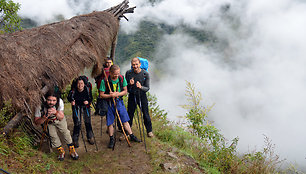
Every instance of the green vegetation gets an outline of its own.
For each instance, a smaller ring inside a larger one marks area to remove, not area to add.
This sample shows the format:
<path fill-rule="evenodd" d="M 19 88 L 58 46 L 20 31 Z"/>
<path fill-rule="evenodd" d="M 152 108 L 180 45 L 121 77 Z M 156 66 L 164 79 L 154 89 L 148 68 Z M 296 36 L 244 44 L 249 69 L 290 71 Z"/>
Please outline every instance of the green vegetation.
<path fill-rule="evenodd" d="M 21 19 L 17 14 L 18 11 L 20 7 L 20 4 L 16 3 L 15 3 L 11 0 L 8 1 L 4 0 L 0 0 L 0 34 L 2 34 L 8 32 L 13 32 L 17 30 L 21 30 L 22 29 L 20 25 Z"/>
<path fill-rule="evenodd" d="M 15 111 L 12 106 L 10 102 L 8 102 L 4 103 L 4 104 L 0 110 L 0 127 L 4 127 L 8 122 L 14 115 Z"/>
<path fill-rule="evenodd" d="M 156 96 L 149 94 L 148 96 L 150 112 L 155 134 L 155 138 L 152 139 L 146 138 L 149 158 L 151 159 L 146 164 L 152 166 L 152 173 L 168 173 L 160 167 L 164 164 L 170 161 L 178 166 L 176 173 L 211 173 L 215 174 L 222 173 L 288 173 L 294 170 L 279 171 L 278 166 L 280 162 L 278 156 L 274 154 L 274 147 L 269 139 L 265 138 L 266 147 L 259 151 L 255 151 L 245 154 L 238 154 L 235 149 L 239 139 L 236 138 L 229 143 L 216 127 L 214 127 L 207 119 L 207 113 L 212 107 L 206 107 L 201 106 L 201 94 L 196 92 L 195 88 L 191 83 L 187 82 L 186 95 L 190 104 L 184 106 L 187 110 L 186 118 L 188 122 L 186 125 L 177 124 L 167 120 L 167 113 L 159 107 L 156 101 Z M 97 173 L 102 170 L 108 173 L 115 173 L 120 171 L 124 166 L 120 165 L 120 158 L 113 155 L 112 151 L 108 151 L 103 149 L 98 152 L 93 152 L 82 154 L 82 160 L 75 161 L 67 160 L 63 162 L 57 161 L 56 152 L 46 154 L 37 150 L 37 147 L 33 147 L 30 143 L 30 139 L 20 130 L 16 130 L 10 138 L 0 137 L 0 167 L 11 172 L 22 173 L 84 173 Z M 129 158 L 133 157 L 128 150 L 127 153 L 121 153 L 121 158 Z M 178 159 L 169 158 L 168 152 L 175 152 Z M 71 110 L 66 110 L 65 115 L 71 115 Z M 191 165 L 181 165 L 189 162 L 194 161 Z M 64 108 L 68 109 L 70 104 L 66 104 Z M 135 136 L 139 132 L 135 129 Z"/>
<path fill-rule="evenodd" d="M 135 34 L 128 35 L 123 33 L 122 30 L 119 34 L 118 39 L 118 43 L 116 49 L 116 62 L 120 64 L 121 63 L 127 60 L 130 60 L 130 58 L 138 56 L 141 57 L 149 58 L 149 61 L 153 56 L 154 50 L 157 44 L 160 40 L 163 33 L 163 31 L 155 24 L 151 22 L 146 21 L 142 21 L 140 24 L 139 29 Z"/>

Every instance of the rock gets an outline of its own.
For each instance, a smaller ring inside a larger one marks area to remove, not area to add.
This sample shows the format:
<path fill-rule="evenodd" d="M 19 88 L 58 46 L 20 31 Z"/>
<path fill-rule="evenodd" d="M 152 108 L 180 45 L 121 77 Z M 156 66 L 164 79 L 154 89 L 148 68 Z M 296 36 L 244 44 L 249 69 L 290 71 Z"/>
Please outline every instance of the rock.
<path fill-rule="evenodd" d="M 172 173 L 176 173 L 178 168 L 175 164 L 171 163 L 162 163 L 164 164 L 160 164 L 160 166 L 164 171 Z"/>

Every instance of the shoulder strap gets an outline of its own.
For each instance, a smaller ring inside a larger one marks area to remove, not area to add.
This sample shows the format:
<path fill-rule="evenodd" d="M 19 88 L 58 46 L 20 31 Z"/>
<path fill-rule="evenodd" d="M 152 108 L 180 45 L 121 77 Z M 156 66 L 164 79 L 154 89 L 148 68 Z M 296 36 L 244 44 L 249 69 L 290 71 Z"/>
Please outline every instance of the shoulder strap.
<path fill-rule="evenodd" d="M 120 73 L 119 78 L 119 82 L 121 92 L 123 89 L 123 82 L 124 78 Z"/>

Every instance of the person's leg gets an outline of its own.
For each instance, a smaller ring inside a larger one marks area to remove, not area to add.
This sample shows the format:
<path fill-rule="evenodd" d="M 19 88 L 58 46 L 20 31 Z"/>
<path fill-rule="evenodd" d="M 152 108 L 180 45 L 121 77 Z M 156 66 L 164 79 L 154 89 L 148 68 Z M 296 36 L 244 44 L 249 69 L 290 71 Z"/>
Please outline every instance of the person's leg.
<path fill-rule="evenodd" d="M 56 120 L 54 124 L 55 124 L 58 131 L 63 137 L 66 144 L 72 144 L 72 140 L 69 129 L 68 130 L 66 118 L 65 116 L 61 121 L 57 120 Z"/>
<path fill-rule="evenodd" d="M 67 126 L 67 124 L 66 117 L 65 117 L 60 121 L 55 121 L 55 124 L 59 132 L 60 133 L 61 133 L 63 137 L 65 142 L 67 145 L 69 149 L 69 153 L 72 159 L 77 160 L 79 157 L 75 150 L 75 148 L 73 144 L 72 138 L 71 137 L 70 132 Z"/>
<path fill-rule="evenodd" d="M 86 131 L 87 139 L 90 144 L 94 144 L 93 136 L 93 132 L 91 122 L 90 108 L 84 107 L 83 116 L 84 114 L 84 120 Z"/>
<path fill-rule="evenodd" d="M 141 95 L 141 103 L 140 103 L 143 115 L 144 123 L 144 124 L 146 128 L 147 132 L 148 133 L 152 132 L 152 125 L 151 120 L 148 109 L 148 102 L 146 94 L 145 93 Z"/>
<path fill-rule="evenodd" d="M 72 116 L 74 124 L 73 132 L 72 136 L 73 142 L 76 148 L 80 147 L 79 146 L 78 140 L 79 138 L 79 134 L 81 126 L 81 124 L 78 111 L 77 108 L 78 107 L 72 106 L 73 115 Z"/>
<path fill-rule="evenodd" d="M 57 126 L 56 128 L 55 123 L 50 123 L 49 125 L 48 123 L 48 128 L 51 141 L 51 147 L 54 148 L 56 147 L 58 151 L 58 160 L 63 161 L 65 156 L 65 151 L 61 144 L 60 139 L 57 133 Z"/>
<path fill-rule="evenodd" d="M 109 106 L 106 119 L 107 124 L 108 128 L 108 131 L 110 139 L 108 146 L 108 148 L 113 148 L 115 143 L 115 140 L 113 135 L 114 133 L 114 129 L 113 125 L 115 117 L 114 118 L 115 110 L 113 104 L 111 107 Z"/>
<path fill-rule="evenodd" d="M 128 115 L 130 119 L 129 122 L 130 126 L 132 127 L 134 115 L 136 107 L 135 95 L 130 93 L 128 97 Z"/>
<path fill-rule="evenodd" d="M 59 136 L 58 136 L 56 128 L 53 123 L 49 124 L 48 125 L 49 134 L 51 142 L 51 147 L 53 148 L 57 148 L 61 146 L 61 142 Z"/>
<path fill-rule="evenodd" d="M 131 140 L 135 142 L 141 142 L 140 139 L 139 141 L 135 135 L 133 135 L 132 130 L 128 121 L 129 121 L 130 118 L 129 117 L 123 102 L 123 100 L 119 100 L 117 103 L 117 107 L 120 117 L 121 120 L 124 128 L 127 132 L 127 133 L 130 137 Z"/>

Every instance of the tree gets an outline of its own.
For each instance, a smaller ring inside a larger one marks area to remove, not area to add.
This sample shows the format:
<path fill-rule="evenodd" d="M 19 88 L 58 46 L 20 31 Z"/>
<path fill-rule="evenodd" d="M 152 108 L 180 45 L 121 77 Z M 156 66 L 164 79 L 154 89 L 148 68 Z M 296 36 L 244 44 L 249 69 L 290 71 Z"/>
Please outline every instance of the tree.
<path fill-rule="evenodd" d="M 0 0 L 0 34 L 2 34 L 6 32 L 13 32 L 17 30 L 21 30 L 22 29 L 20 25 L 21 19 L 17 14 L 18 10 L 20 9 L 20 5 L 19 3 L 15 3 L 11 0 L 8 1 L 4 0 Z"/>

